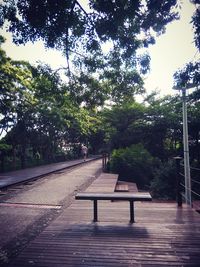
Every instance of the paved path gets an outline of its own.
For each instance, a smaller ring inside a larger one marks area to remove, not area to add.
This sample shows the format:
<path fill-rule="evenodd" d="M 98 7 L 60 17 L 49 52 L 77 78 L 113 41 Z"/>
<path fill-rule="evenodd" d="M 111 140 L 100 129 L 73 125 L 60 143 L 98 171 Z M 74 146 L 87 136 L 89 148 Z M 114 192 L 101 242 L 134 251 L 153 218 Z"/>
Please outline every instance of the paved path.
<path fill-rule="evenodd" d="M 82 158 L 77 160 L 68 161 L 64 162 L 56 163 L 30 168 L 5 173 L 1 173 L 0 176 L 0 189 L 4 188 L 11 185 L 35 178 L 67 168 L 85 163 Z M 95 156 L 87 159 L 86 158 L 86 162 L 88 162 L 95 159 L 101 157 L 99 156 Z"/>
<path fill-rule="evenodd" d="M 46 178 L 40 179 L 31 184 L 25 185 L 15 190 L 8 190 L 8 195 L 0 196 L 0 244 L 0 266 L 8 263 L 10 257 L 19 251 L 32 239 L 36 236 L 69 205 L 72 200 L 73 196 L 76 191 L 86 187 L 98 176 L 102 169 L 101 159 L 83 164 L 76 168 L 64 170 L 58 173 L 53 173 Z"/>

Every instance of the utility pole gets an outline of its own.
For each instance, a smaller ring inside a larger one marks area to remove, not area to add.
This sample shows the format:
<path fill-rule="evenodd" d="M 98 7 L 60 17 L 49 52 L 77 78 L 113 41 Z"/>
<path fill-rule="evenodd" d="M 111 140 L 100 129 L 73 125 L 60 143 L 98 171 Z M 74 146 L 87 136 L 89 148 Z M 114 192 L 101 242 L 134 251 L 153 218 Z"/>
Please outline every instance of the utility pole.
<path fill-rule="evenodd" d="M 191 182 L 190 169 L 189 154 L 188 135 L 188 127 L 187 112 L 186 93 L 186 88 L 183 88 L 182 91 L 182 101 L 183 119 L 183 136 L 184 154 L 184 165 L 185 183 L 185 195 L 186 203 L 191 206 L 192 205 L 191 194 Z"/>
<path fill-rule="evenodd" d="M 190 169 L 189 154 L 188 135 L 188 128 L 187 111 L 186 92 L 187 89 L 196 87 L 196 85 L 192 84 L 190 84 L 184 87 L 180 88 L 179 88 L 175 86 L 173 89 L 182 91 L 182 103 L 183 121 L 183 137 L 184 155 L 184 167 L 185 185 L 185 196 L 186 204 L 192 206 L 191 191 L 191 180 Z"/>

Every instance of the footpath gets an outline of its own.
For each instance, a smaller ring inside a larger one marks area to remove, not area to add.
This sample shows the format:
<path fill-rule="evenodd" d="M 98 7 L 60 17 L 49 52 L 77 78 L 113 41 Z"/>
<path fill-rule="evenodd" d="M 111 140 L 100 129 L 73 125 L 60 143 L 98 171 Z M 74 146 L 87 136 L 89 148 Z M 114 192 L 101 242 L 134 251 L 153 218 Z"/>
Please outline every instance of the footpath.
<path fill-rule="evenodd" d="M 41 233 L 50 224 L 60 215 L 65 211 L 74 200 L 74 196 L 76 192 L 88 187 L 89 184 L 98 177 L 102 170 L 102 162 L 100 158 L 95 160 L 94 159 L 89 159 L 85 162 L 82 160 L 73 161 L 66 163 L 55 164 L 46 166 L 47 171 L 51 171 L 60 170 L 47 176 L 25 185 L 18 185 L 7 190 L 4 194 L 0 195 L 0 237 L 0 266 L 8 266 L 10 260 L 14 258 L 26 247 L 28 243 Z M 40 168 L 37 168 L 37 174 L 44 173 L 44 166 Z M 30 168 L 29 170 L 19 171 L 19 173 L 33 173 Z M 67 169 L 66 166 L 74 166 L 80 164 L 75 168 Z M 26 262 L 25 265 L 20 266 L 28 266 Z M 62 166 L 64 169 L 60 171 Z"/>
<path fill-rule="evenodd" d="M 52 173 L 69 168 L 75 166 L 83 164 L 97 159 L 101 157 L 102 156 L 93 156 L 88 158 L 84 161 L 83 159 L 80 159 L 51 164 L 33 167 L 34 168 L 28 168 L 20 170 L 9 172 L 4 173 L 0 173 L 0 189 L 6 188 L 6 187 L 36 178 Z"/>

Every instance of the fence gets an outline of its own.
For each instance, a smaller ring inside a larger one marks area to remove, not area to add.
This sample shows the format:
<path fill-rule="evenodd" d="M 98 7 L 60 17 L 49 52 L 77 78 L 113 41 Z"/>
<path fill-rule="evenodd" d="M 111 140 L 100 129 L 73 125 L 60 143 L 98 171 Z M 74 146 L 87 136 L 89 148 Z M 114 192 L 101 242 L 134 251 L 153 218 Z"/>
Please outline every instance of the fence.
<path fill-rule="evenodd" d="M 186 188 L 185 181 L 184 176 L 185 178 L 184 171 L 184 164 L 182 164 L 182 158 L 178 157 L 175 158 L 176 162 L 176 167 L 177 171 L 176 176 L 176 182 L 177 200 L 178 206 L 182 206 L 182 200 L 186 198 L 186 196 L 185 191 L 189 188 Z M 192 207 L 198 210 L 200 210 L 200 168 L 190 167 L 191 179 L 191 187 L 190 191 L 192 202 Z"/>

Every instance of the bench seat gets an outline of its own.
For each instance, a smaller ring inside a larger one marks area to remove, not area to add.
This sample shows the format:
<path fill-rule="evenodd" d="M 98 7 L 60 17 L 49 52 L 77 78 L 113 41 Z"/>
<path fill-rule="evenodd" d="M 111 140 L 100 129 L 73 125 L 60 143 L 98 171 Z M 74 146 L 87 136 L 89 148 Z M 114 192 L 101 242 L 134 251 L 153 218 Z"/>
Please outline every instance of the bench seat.
<path fill-rule="evenodd" d="M 103 173 L 97 178 L 97 179 L 93 181 L 93 183 L 84 191 L 87 192 L 114 192 L 115 190 L 116 185 L 118 180 L 118 176 L 117 174 Z"/>
<path fill-rule="evenodd" d="M 127 183 L 119 181 L 117 181 L 115 188 L 115 192 L 128 192 L 129 191 L 129 187 Z"/>
<path fill-rule="evenodd" d="M 105 192 L 99 193 L 101 192 L 82 192 L 77 194 L 74 199 L 81 200 L 92 200 L 94 205 L 93 207 L 94 209 L 94 222 L 98 221 L 98 212 L 97 201 L 100 200 L 109 200 L 113 201 L 114 200 L 129 201 L 130 203 L 130 221 L 131 223 L 134 222 L 134 202 L 137 201 L 151 201 L 152 199 L 151 195 L 147 192 L 142 193 L 138 192 L 134 193 L 122 192 L 115 192 L 109 193 Z"/>

